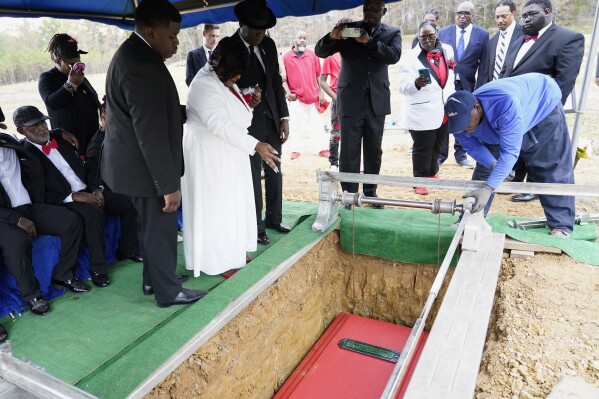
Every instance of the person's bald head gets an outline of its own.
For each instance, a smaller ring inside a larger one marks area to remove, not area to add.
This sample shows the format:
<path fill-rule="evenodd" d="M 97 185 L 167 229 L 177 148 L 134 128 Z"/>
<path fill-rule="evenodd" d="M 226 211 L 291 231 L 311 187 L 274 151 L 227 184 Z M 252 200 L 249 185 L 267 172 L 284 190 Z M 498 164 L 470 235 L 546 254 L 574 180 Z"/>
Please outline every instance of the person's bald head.
<path fill-rule="evenodd" d="M 460 29 L 464 29 L 469 26 L 472 22 L 474 15 L 474 7 L 473 3 L 467 1 L 459 4 L 456 13 L 456 24 Z"/>

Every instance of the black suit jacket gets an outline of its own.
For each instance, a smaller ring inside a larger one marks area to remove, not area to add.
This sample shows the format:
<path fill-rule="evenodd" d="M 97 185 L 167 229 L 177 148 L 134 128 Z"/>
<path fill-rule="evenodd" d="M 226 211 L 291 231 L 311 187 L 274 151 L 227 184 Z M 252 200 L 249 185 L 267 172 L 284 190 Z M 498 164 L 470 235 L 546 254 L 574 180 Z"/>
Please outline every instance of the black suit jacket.
<path fill-rule="evenodd" d="M 473 27 L 468 44 L 465 49 L 462 59 L 457 60 L 456 25 L 454 24 L 440 30 L 438 34 L 439 40 L 452 46 L 457 61 L 454 72 L 459 76 L 463 89 L 471 92 L 482 84 L 483 78 L 486 74 L 486 64 L 489 42 L 489 35 L 488 31 L 472 23 Z"/>
<path fill-rule="evenodd" d="M 32 202 L 44 203 L 44 172 L 41 164 L 37 158 L 30 152 L 24 148 L 22 144 L 17 141 L 17 139 L 7 134 L 0 133 L 0 147 L 15 150 L 20 164 L 21 174 L 21 180 L 29 195 Z M 21 215 L 13 210 L 10 199 L 4 187 L 0 183 L 0 222 L 16 225 Z"/>
<path fill-rule="evenodd" d="M 315 52 L 319 57 L 324 58 L 339 52 L 342 60 L 337 87 L 337 113 L 341 116 L 349 116 L 356 115 L 367 106 L 364 102 L 366 90 L 370 90 L 371 105 L 376 116 L 383 116 L 391 113 L 388 65 L 397 63 L 401 56 L 401 33 L 399 29 L 382 23 L 375 28 L 371 35 L 372 40 L 366 44 L 362 44 L 353 39 L 332 40 L 329 33 L 319 40 L 315 47 Z M 369 28 L 362 21 L 351 24 L 367 30 Z"/>
<path fill-rule="evenodd" d="M 100 168 L 102 178 L 114 192 L 141 197 L 163 196 L 180 190 L 180 178 L 183 173 L 182 134 L 182 116 L 178 93 L 171 75 L 159 54 L 144 42 L 135 32 L 119 47 L 112 60 L 107 73 L 106 81 L 107 103 L 107 123 Z"/>
<path fill-rule="evenodd" d="M 68 77 L 55 67 L 41 74 L 38 83 L 39 92 L 46 106 L 51 125 L 53 129 L 60 128 L 64 129 L 72 133 L 78 138 L 81 150 L 85 151 L 87 144 L 99 126 L 99 115 L 100 103 L 96 92 L 86 78 L 73 95 L 63 87 Z"/>
<path fill-rule="evenodd" d="M 188 52 L 187 56 L 186 67 L 186 83 L 188 87 L 199 70 L 206 64 L 207 60 L 206 53 L 203 46 L 197 48 Z"/>
<path fill-rule="evenodd" d="M 577 32 L 553 24 L 537 40 L 516 66 L 513 65 L 520 48 L 524 42 L 524 35 L 510 45 L 502 73 L 500 77 L 518 76 L 526 73 L 537 72 L 553 77 L 558 84 L 562 93 L 562 104 L 564 104 L 574 87 L 576 79 L 580 70 L 584 52 L 584 36 Z"/>
<path fill-rule="evenodd" d="M 64 203 L 64 199 L 72 193 L 72 189 L 68 181 L 64 176 L 40 149 L 28 141 L 24 141 L 24 147 L 28 150 L 40 161 L 44 171 L 45 191 L 45 198 L 47 203 L 60 205 Z M 88 182 L 84 163 L 75 150 L 70 144 L 61 138 L 55 138 L 58 144 L 58 150 L 68 164 L 87 187 L 90 192 L 94 189 L 101 185 L 101 181 Z"/>
<path fill-rule="evenodd" d="M 289 116 L 289 113 L 286 101 L 286 95 L 281 76 L 279 72 L 278 53 L 276 46 L 273 40 L 269 37 L 265 37 L 258 46 L 265 69 L 265 75 L 264 86 L 262 89 L 262 102 L 253 110 L 252 124 L 248 130 L 252 136 L 261 141 L 265 141 L 266 129 L 264 125 L 267 115 L 271 116 L 278 131 L 281 118 Z M 252 87 L 258 82 L 256 76 L 251 76 L 246 69 L 241 75 L 240 79 L 236 83 L 239 88 Z M 238 31 L 232 37 L 241 42 L 244 43 Z"/>
<path fill-rule="evenodd" d="M 483 77 L 483 81 L 480 83 L 481 85 L 489 82 L 493 80 L 493 76 L 495 65 L 495 60 L 498 41 L 499 39 L 500 31 L 499 31 L 490 39 L 488 49 L 486 66 L 485 73 Z M 506 44 L 506 48 L 505 57 L 507 57 L 508 50 L 511 44 L 516 42 L 523 35 L 522 31 L 522 27 L 520 24 L 516 24 L 512 35 L 510 39 L 510 42 Z M 504 58 L 504 68 L 506 59 Z"/>

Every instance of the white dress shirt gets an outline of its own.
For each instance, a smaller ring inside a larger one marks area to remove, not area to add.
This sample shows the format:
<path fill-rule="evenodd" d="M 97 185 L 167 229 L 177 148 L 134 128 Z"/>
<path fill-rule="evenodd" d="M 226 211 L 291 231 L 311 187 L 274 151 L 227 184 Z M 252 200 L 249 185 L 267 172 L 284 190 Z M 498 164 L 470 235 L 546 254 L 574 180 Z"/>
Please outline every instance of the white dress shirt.
<path fill-rule="evenodd" d="M 86 184 L 81 180 L 73 170 L 68 163 L 57 149 L 52 149 L 48 155 L 44 154 L 54 165 L 65 178 L 68 182 L 71 187 L 72 193 L 77 192 L 81 191 L 87 188 Z M 64 203 L 68 203 L 73 202 L 72 195 L 71 194 L 63 200 Z M 42 146 L 38 144 L 30 142 L 32 144 L 40 150 L 43 154 Z"/>
<path fill-rule="evenodd" d="M 22 183 L 20 164 L 15 150 L 8 148 L 0 147 L 0 181 L 10 200 L 12 208 L 27 204 L 31 204 L 30 196 Z"/>
<path fill-rule="evenodd" d="M 473 28 L 473 24 L 472 23 L 463 29 L 465 30 L 464 37 L 464 51 L 465 51 L 469 43 L 469 42 Z M 456 50 L 457 52 L 457 47 L 461 36 L 461 32 L 462 28 L 460 28 L 456 23 L 456 41 L 455 39 L 456 46 Z"/>
<path fill-rule="evenodd" d="M 507 27 L 503 32 L 505 32 L 504 35 L 506 46 L 505 50 L 506 54 L 512 39 L 514 31 L 516 26 L 516 22 L 513 20 L 510 26 Z M 501 42 L 501 38 L 499 36 L 498 40 L 499 39 L 497 43 L 495 54 L 498 54 L 500 42 Z M 500 31 L 500 35 L 501 33 L 502 31 Z"/>
<path fill-rule="evenodd" d="M 524 56 L 530 49 L 535 43 L 537 41 L 531 40 L 527 42 L 522 44 L 515 59 L 513 67 L 516 67 L 521 60 Z M 553 24 L 551 23 L 545 27 L 538 32 L 538 36 L 537 40 L 540 38 L 543 33 L 547 31 L 547 29 Z"/>

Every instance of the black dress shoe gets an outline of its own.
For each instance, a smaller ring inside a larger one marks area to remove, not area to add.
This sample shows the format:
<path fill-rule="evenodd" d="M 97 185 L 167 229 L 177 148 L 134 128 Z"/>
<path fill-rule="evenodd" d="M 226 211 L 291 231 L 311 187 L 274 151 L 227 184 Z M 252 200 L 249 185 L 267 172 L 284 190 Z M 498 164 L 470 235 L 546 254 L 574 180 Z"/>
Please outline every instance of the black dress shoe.
<path fill-rule="evenodd" d="M 28 304 L 32 313 L 42 316 L 47 314 L 50 310 L 50 309 L 49 305 L 47 301 L 41 297 L 37 297 L 28 301 Z"/>
<path fill-rule="evenodd" d="M 120 261 L 127 260 L 131 260 L 135 262 L 139 263 L 143 262 L 143 258 L 141 255 L 137 254 L 121 255 L 117 254 L 116 258 Z"/>
<path fill-rule="evenodd" d="M 517 194 L 511 197 L 511 201 L 518 202 L 528 202 L 534 200 L 538 198 L 538 196 L 534 194 L 520 193 L 522 194 Z"/>
<path fill-rule="evenodd" d="M 150 285 L 142 284 L 142 289 L 143 295 L 153 295 L 154 291 L 152 285 Z M 177 275 L 176 278 L 181 284 L 189 279 L 189 275 L 185 274 L 180 274 L 182 275 Z"/>
<path fill-rule="evenodd" d="M 83 282 L 74 279 L 62 281 L 58 280 L 52 279 L 52 285 L 58 288 L 67 289 L 75 293 L 84 293 L 90 291 L 90 287 Z"/>
<path fill-rule="evenodd" d="M 100 287 L 105 287 L 109 285 L 110 284 L 110 280 L 107 274 L 105 273 L 93 272 L 92 270 L 91 275 L 92 282 L 95 286 Z"/>
<path fill-rule="evenodd" d="M 271 242 L 270 241 L 266 233 L 264 232 L 260 232 L 258 233 L 257 242 L 258 244 L 267 245 Z"/>
<path fill-rule="evenodd" d="M 202 290 L 191 290 L 182 288 L 181 292 L 175 296 L 172 300 L 165 302 L 157 302 L 158 307 L 169 307 L 173 305 L 180 305 L 189 304 L 193 303 L 197 301 L 207 294 L 208 294 L 208 291 Z"/>
<path fill-rule="evenodd" d="M 348 210 L 352 210 L 352 205 L 350 204 L 343 204 L 342 207 L 343 209 Z"/>
<path fill-rule="evenodd" d="M 266 227 L 269 228 L 273 229 L 281 233 L 285 234 L 291 231 L 291 227 L 282 223 L 280 224 L 265 224 Z"/>
<path fill-rule="evenodd" d="M 382 204 L 370 204 L 370 207 L 374 209 L 384 209 L 384 205 Z M 378 196 L 376 193 L 372 195 L 366 195 L 374 198 L 378 198 Z"/>
<path fill-rule="evenodd" d="M 5 342 L 8 338 L 8 336 L 7 332 L 5 328 L 1 323 L 0 326 L 0 343 L 1 343 Z"/>

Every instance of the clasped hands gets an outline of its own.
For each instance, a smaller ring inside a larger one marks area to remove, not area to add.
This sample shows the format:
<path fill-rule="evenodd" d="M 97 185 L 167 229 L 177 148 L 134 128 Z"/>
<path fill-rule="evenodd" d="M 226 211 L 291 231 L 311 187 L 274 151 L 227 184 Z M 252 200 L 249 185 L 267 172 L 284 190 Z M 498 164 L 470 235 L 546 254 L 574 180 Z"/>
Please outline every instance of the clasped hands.
<path fill-rule="evenodd" d="M 94 189 L 92 193 L 84 192 L 76 192 L 72 193 L 72 197 L 73 201 L 78 202 L 83 202 L 88 203 L 95 206 L 99 208 L 103 208 L 105 202 L 103 196 L 102 189 L 98 187 L 98 188 Z"/>

